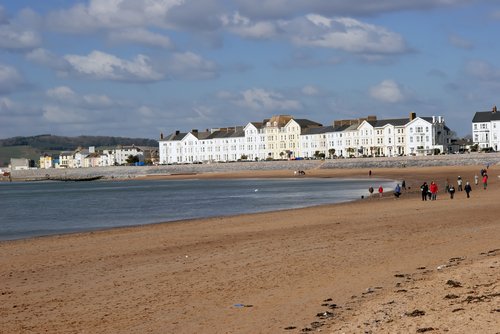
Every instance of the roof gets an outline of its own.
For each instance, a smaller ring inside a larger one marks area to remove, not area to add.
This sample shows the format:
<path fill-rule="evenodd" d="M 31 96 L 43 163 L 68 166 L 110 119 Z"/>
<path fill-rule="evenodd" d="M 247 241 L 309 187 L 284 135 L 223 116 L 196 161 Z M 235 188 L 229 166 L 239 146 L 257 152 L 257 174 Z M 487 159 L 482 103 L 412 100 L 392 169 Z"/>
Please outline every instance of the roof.
<path fill-rule="evenodd" d="M 483 111 L 481 112 L 476 112 L 473 118 L 472 122 L 475 123 L 488 122 L 493 121 L 500 120 L 500 113 L 498 112 L 487 111 Z"/>
<path fill-rule="evenodd" d="M 403 126 L 407 124 L 410 121 L 409 118 L 402 118 L 400 119 L 388 119 L 378 120 L 374 122 L 376 124 L 369 123 L 371 124 L 375 127 L 382 127 L 388 124 L 395 126 Z"/>
<path fill-rule="evenodd" d="M 294 120 L 301 128 L 314 127 L 322 127 L 322 124 L 306 119 L 294 119 Z"/>

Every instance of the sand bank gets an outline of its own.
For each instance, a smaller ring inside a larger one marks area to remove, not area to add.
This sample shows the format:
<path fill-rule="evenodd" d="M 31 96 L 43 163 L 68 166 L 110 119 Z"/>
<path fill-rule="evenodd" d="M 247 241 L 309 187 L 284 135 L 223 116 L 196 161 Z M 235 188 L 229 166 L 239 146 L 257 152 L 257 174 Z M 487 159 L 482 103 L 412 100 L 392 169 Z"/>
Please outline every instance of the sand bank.
<path fill-rule="evenodd" d="M 198 220 L 97 232 L 0 243 L 0 333 L 266 333 L 297 332 L 314 327 L 328 333 L 400 332 L 405 333 L 426 330 L 435 333 L 497 333 L 500 327 L 499 308 L 500 247 L 498 166 L 491 166 L 488 191 L 475 186 L 470 199 L 458 191 L 453 200 L 442 193 L 445 180 L 455 181 L 458 175 L 470 182 L 483 166 L 372 169 L 372 177 L 404 179 L 410 190 L 397 200 L 390 194 L 350 203 L 294 210 Z M 367 169 L 345 170 L 307 170 L 307 176 L 326 177 L 368 177 Z M 437 200 L 424 202 L 419 199 L 418 186 L 424 181 L 437 181 L 442 191 Z M 213 173 L 205 177 L 290 177 L 290 171 L 252 171 L 217 175 Z M 447 280 L 458 281 L 462 287 L 452 287 Z M 457 298 L 444 298 L 453 293 Z"/>

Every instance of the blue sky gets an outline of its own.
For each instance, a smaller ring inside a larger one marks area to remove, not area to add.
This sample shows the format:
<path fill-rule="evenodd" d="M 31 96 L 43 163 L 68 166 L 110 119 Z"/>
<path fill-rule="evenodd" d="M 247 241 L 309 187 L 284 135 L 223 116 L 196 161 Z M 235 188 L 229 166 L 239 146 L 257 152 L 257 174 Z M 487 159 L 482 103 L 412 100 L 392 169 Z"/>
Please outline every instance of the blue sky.
<path fill-rule="evenodd" d="M 94 135 L 158 138 L 160 133 L 241 125 L 279 114 L 290 114 L 297 118 L 306 118 L 328 125 L 336 119 L 355 118 L 374 115 L 381 119 L 406 117 L 412 110 L 421 116 L 444 116 L 448 126 L 461 137 L 471 133 L 471 121 L 475 112 L 489 110 L 496 104 L 500 91 L 500 2 L 488 0 L 224 0 L 104 0 L 82 1 L 59 0 L 43 1 L 0 1 L 0 138 L 50 133 L 69 136 Z"/>

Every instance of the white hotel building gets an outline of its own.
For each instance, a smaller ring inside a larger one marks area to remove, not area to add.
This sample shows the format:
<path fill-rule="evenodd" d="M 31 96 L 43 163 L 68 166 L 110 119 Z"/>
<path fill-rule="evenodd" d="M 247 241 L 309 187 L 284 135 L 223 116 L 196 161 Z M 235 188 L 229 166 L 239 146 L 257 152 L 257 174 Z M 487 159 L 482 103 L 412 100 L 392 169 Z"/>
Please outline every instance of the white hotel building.
<path fill-rule="evenodd" d="M 406 155 L 424 155 L 448 153 L 451 141 L 451 131 L 445 124 L 444 118 L 440 116 L 418 117 L 413 111 L 408 118 L 379 120 L 374 115 L 359 119 L 334 121 L 333 126 L 323 126 L 316 122 L 305 119 L 296 119 L 288 115 L 274 116 L 261 122 L 251 122 L 244 126 L 214 129 L 201 132 L 194 130 L 184 133 L 177 131 L 166 137 L 161 136 L 159 143 L 159 164 L 214 162 L 222 162 L 243 160 L 291 159 L 316 157 L 323 154 L 327 157 L 391 156 Z"/>

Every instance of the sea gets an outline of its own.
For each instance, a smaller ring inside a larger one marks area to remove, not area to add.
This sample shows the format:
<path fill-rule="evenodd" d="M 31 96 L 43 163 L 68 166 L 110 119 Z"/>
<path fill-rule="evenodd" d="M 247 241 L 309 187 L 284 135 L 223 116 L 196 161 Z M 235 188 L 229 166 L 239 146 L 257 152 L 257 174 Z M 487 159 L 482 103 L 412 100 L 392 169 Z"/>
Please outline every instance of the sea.
<path fill-rule="evenodd" d="M 305 207 L 356 200 L 369 195 L 368 189 L 371 185 L 377 190 L 381 184 L 387 191 L 393 191 L 396 181 L 371 179 L 292 178 L 287 179 L 169 180 L 141 180 L 70 182 L 50 181 L 24 182 L 0 182 L 0 240 L 13 240 L 35 237 L 97 230 L 200 218 L 262 212 Z"/>

